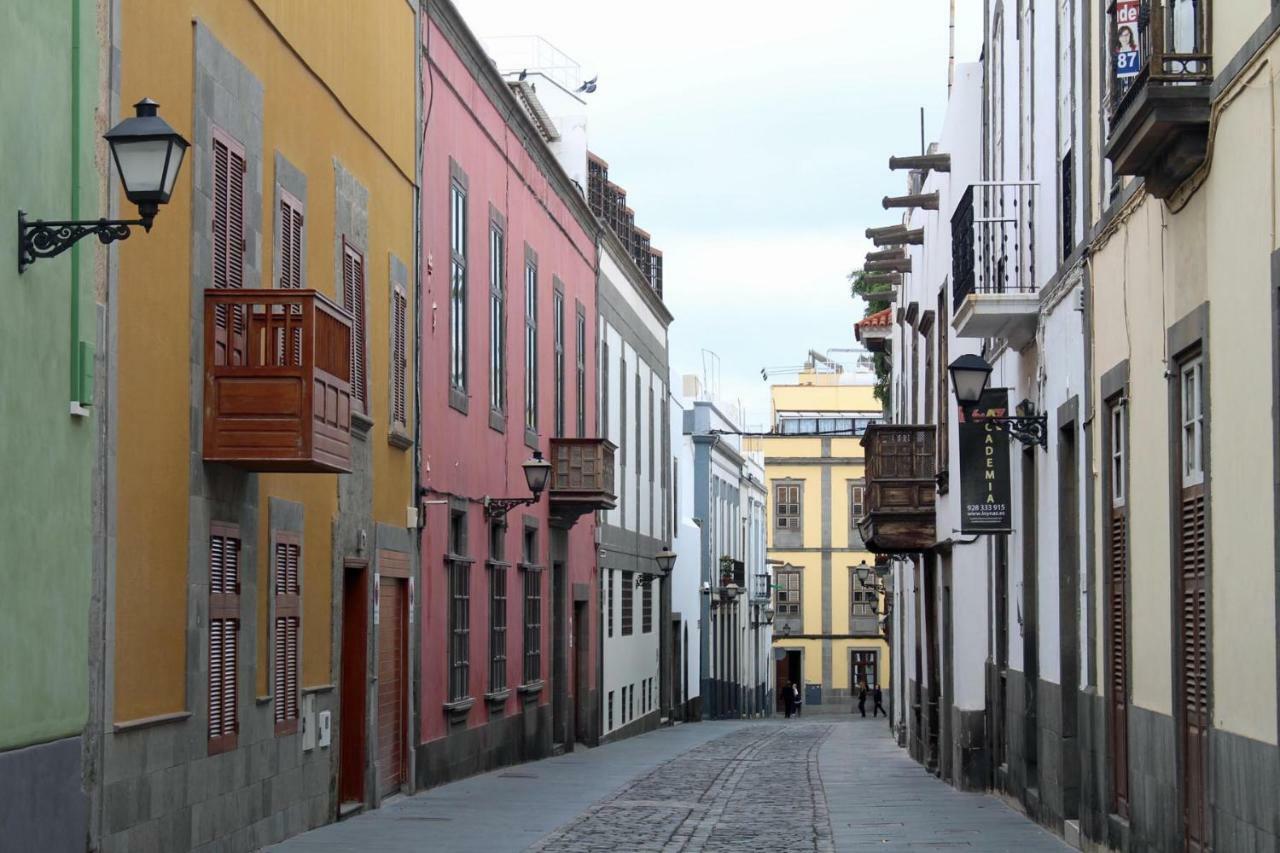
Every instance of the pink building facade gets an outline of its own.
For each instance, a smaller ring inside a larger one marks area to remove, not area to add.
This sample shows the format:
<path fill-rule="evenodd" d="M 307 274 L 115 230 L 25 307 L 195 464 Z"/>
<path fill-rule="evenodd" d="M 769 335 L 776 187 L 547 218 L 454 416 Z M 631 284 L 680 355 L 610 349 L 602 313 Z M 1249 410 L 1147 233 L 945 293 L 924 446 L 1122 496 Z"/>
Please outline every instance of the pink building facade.
<path fill-rule="evenodd" d="M 529 497 L 522 464 L 537 451 L 552 461 L 575 439 L 596 437 L 596 316 L 597 223 L 578 190 L 556 163 L 538 131 L 450 3 L 434 3 L 424 18 L 423 106 L 426 123 L 423 154 L 420 394 L 421 619 L 418 625 L 416 784 L 426 787 L 598 739 L 599 595 L 595 548 L 595 515 L 588 504 L 566 505 L 558 468 L 547 494 L 504 515 L 487 510 L 485 499 Z M 612 449 L 582 442 L 598 454 Z"/>

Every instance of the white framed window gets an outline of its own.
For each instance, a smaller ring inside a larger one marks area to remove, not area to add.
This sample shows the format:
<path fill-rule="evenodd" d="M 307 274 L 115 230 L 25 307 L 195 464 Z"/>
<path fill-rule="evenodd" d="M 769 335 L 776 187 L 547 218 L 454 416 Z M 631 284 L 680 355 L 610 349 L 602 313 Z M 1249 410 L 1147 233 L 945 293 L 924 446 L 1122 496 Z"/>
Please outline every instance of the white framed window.
<path fill-rule="evenodd" d="M 1127 498 L 1126 465 L 1127 443 L 1127 411 L 1124 402 L 1117 402 L 1110 407 L 1110 484 L 1112 505 L 1117 507 L 1125 505 Z"/>
<path fill-rule="evenodd" d="M 1203 360 L 1199 356 L 1183 363 L 1180 368 L 1180 400 L 1182 483 L 1184 487 L 1202 483 L 1204 478 L 1203 423 L 1204 419 L 1203 398 Z"/>

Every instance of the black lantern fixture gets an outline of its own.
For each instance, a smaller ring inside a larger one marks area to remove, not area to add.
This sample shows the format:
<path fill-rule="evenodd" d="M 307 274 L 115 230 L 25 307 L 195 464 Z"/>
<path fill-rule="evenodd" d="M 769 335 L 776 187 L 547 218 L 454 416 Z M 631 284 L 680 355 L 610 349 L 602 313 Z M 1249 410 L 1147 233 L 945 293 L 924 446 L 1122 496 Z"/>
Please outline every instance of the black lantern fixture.
<path fill-rule="evenodd" d="M 149 231 L 160 206 L 169 201 L 189 143 L 157 114 L 158 104 L 147 97 L 135 104 L 136 115 L 119 123 L 105 134 L 127 198 L 138 207 L 139 220 L 26 221 L 25 211 L 19 211 L 19 274 L 37 259 L 57 256 L 88 235 L 93 234 L 104 244 L 128 238 L 134 225 Z"/>
<path fill-rule="evenodd" d="M 531 496 L 523 498 L 492 498 L 485 495 L 483 502 L 486 514 L 491 519 L 501 518 L 518 506 L 536 504 L 549 481 L 552 465 L 544 459 L 540 451 L 534 451 L 531 458 L 521 464 Z"/>
<path fill-rule="evenodd" d="M 982 357 L 972 354 L 965 354 L 953 361 L 948 368 L 955 398 L 962 408 L 978 404 L 988 384 L 992 368 Z M 1037 444 L 1047 451 L 1047 415 L 1043 413 L 1037 414 L 1033 403 L 1029 400 L 1024 400 L 1016 406 L 1016 416 L 993 416 L 984 418 L 984 422 L 1007 432 L 1026 446 Z"/>
<path fill-rule="evenodd" d="M 676 554 L 669 548 L 665 548 L 654 555 L 654 560 L 658 568 L 657 575 L 651 574 L 637 573 L 635 582 L 637 587 L 649 587 L 655 578 L 660 578 L 664 579 L 670 576 L 677 558 Z"/>

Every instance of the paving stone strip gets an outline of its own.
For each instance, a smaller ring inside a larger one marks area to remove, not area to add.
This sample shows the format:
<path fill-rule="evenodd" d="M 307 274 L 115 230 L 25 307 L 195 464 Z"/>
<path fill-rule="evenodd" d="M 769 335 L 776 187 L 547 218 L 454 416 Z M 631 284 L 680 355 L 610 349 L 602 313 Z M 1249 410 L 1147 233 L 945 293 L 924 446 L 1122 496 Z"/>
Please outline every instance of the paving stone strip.
<path fill-rule="evenodd" d="M 528 848 L 532 851 L 565 851 L 569 853 L 611 853 L 621 849 L 667 853 L 682 851 L 809 851 L 830 853 L 834 850 L 827 803 L 819 773 L 818 752 L 832 730 L 832 725 L 793 724 L 745 727 L 701 745 L 656 767 Z"/>

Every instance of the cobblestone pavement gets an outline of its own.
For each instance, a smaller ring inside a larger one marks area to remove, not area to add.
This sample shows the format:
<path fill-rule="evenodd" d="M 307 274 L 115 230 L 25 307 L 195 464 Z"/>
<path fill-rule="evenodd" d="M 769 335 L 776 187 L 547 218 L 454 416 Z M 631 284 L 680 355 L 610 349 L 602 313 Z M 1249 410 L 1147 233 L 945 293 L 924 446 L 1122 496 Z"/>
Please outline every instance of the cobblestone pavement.
<path fill-rule="evenodd" d="M 825 796 L 819 775 L 818 752 L 832 725 L 754 725 L 740 729 L 673 758 L 588 810 L 584 815 L 541 841 L 531 850 L 592 853 L 618 850 L 622 841 L 633 851 L 813 851 L 831 853 L 833 849 Z"/>
<path fill-rule="evenodd" d="M 286 853 L 406 853 L 501 853 L 523 851 L 574 853 L 649 851 L 814 851 L 840 853 L 847 851 L 965 850 L 986 853 L 1034 853 L 1069 850 L 1063 842 L 991 796 L 959 792 L 925 772 L 895 745 L 882 721 L 854 719 L 842 714 L 783 721 L 716 721 L 667 728 L 595 749 L 504 769 L 389 802 L 378 810 L 301 835 L 272 849 Z"/>

